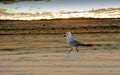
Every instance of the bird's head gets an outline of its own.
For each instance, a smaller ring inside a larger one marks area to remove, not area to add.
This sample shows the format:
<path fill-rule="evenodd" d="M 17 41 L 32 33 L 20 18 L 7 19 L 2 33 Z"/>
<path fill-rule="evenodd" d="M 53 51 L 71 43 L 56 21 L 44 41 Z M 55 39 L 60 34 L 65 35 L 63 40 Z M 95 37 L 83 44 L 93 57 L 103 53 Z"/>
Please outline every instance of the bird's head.
<path fill-rule="evenodd" d="M 68 36 L 72 36 L 71 32 L 66 32 L 67 37 Z"/>
<path fill-rule="evenodd" d="M 64 38 L 66 35 L 67 37 L 71 37 L 72 36 L 71 32 L 66 32 L 66 34 L 64 34 Z"/>

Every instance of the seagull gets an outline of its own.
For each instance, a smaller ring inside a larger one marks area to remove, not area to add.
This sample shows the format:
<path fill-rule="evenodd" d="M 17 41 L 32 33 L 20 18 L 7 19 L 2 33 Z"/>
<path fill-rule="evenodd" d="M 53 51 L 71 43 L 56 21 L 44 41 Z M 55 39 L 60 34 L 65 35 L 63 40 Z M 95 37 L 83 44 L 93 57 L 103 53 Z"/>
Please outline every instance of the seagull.
<path fill-rule="evenodd" d="M 79 51 L 77 48 L 77 47 L 82 46 L 90 47 L 94 45 L 90 44 L 85 44 L 80 42 L 73 38 L 72 39 L 72 35 L 71 32 L 66 32 L 65 36 L 66 34 L 67 43 L 73 47 L 69 50 L 70 53 L 73 49 L 74 47 L 78 53 Z"/>

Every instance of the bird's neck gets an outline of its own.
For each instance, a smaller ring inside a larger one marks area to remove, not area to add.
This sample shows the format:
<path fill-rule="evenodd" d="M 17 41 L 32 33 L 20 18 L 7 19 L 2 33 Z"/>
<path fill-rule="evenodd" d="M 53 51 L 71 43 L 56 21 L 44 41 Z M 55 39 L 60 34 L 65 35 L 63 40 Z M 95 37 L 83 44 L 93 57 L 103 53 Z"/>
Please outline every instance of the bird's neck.
<path fill-rule="evenodd" d="M 67 36 L 67 42 L 69 42 L 73 40 L 72 36 Z"/>

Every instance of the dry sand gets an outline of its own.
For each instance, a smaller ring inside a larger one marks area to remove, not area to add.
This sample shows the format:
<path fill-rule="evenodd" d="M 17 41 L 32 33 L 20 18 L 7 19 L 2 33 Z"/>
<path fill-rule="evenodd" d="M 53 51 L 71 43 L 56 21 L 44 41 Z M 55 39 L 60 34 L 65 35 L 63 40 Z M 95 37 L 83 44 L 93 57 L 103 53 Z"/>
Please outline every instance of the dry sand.
<path fill-rule="evenodd" d="M 73 34 L 74 38 L 75 38 L 82 41 L 80 42 L 91 43 L 95 45 L 92 47 L 79 47 L 79 52 L 73 51 L 71 53 L 67 53 L 70 48 L 65 41 L 66 40 L 63 36 L 63 34 L 58 34 L 52 35 L 54 34 L 48 35 L 50 34 L 29 35 L 1 35 L 0 38 L 0 75 L 120 75 L 120 33 L 93 33 L 95 34 L 90 33 L 88 34 Z"/>

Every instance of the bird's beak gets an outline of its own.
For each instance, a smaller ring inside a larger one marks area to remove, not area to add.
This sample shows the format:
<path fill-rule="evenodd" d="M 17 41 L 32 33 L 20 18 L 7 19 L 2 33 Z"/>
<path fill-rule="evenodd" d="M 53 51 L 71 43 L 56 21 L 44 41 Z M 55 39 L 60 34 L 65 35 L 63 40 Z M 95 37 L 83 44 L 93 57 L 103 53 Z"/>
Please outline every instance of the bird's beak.
<path fill-rule="evenodd" d="M 66 37 L 66 34 L 64 32 L 64 37 Z"/>

